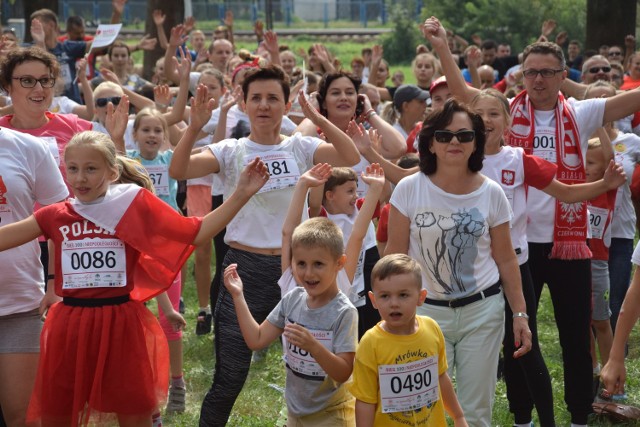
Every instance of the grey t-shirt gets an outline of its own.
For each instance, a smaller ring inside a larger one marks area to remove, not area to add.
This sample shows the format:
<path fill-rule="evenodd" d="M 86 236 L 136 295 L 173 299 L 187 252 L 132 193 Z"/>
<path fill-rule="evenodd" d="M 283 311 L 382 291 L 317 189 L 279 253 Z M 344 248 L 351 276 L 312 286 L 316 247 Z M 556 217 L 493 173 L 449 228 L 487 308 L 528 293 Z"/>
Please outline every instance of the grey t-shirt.
<path fill-rule="evenodd" d="M 343 293 L 339 292 L 326 306 L 311 310 L 306 304 L 307 294 L 303 287 L 298 287 L 287 293 L 266 319 L 275 326 L 283 329 L 286 324 L 295 323 L 305 327 L 324 345 L 334 354 L 350 352 L 355 352 L 357 345 L 357 310 Z M 287 369 L 285 394 L 288 410 L 293 415 L 299 417 L 319 412 L 329 406 L 347 398 L 348 393 L 344 384 L 336 382 L 326 374 L 306 351 L 291 345 L 283 338 L 284 357 Z"/>

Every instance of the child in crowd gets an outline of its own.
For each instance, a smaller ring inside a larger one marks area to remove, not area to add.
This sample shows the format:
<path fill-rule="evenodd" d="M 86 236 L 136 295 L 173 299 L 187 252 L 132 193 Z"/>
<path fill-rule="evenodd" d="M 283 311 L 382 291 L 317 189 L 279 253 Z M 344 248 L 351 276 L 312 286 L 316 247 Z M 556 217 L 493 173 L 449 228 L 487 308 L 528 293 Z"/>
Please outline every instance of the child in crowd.
<path fill-rule="evenodd" d="M 444 337 L 437 323 L 429 317 L 416 315 L 416 307 L 422 305 L 426 296 L 426 290 L 422 288 L 421 268 L 417 262 L 405 254 L 394 254 L 383 257 L 375 266 L 372 273 L 372 291 L 368 294 L 374 306 L 379 310 L 382 321 L 364 335 L 357 349 L 351 391 L 356 398 L 356 421 L 358 426 L 377 426 L 384 427 L 413 425 L 430 426 L 446 426 L 445 409 L 454 421 L 454 426 L 468 426 L 459 404 L 451 381 L 447 373 L 448 369 Z"/>
<path fill-rule="evenodd" d="M 325 184 L 322 204 L 327 217 L 339 226 L 342 231 L 345 244 L 350 238 L 356 219 L 359 218 L 358 210 L 366 199 L 358 199 L 358 178 L 356 173 L 353 169 L 344 167 L 337 167 L 332 169 L 331 175 Z M 357 255 L 358 262 L 355 274 L 351 279 L 353 292 L 349 294 L 351 301 L 358 310 L 358 337 L 361 338 L 367 330 L 374 326 L 380 319 L 379 315 L 366 296 L 370 288 L 370 278 L 373 267 L 380 258 L 376 245 L 375 230 L 373 224 L 369 219 L 367 230 L 363 240 L 361 249 Z M 377 204 L 377 199 L 373 202 Z"/>
<path fill-rule="evenodd" d="M 617 191 L 617 188 L 608 191 L 588 201 L 589 221 L 592 236 L 588 243 L 593 255 L 591 261 L 592 291 L 592 325 L 595 335 L 602 365 L 607 363 L 613 339 L 613 334 L 610 321 L 611 311 L 609 307 L 609 270 L 608 266 L 609 248 L 611 241 L 611 224 Z M 585 164 L 586 182 L 594 182 L 602 179 L 608 164 L 614 156 L 612 144 L 606 133 L 602 132 L 603 140 L 596 138 L 589 140 Z M 591 351 L 592 355 L 592 364 L 596 377 L 600 372 L 600 367 L 595 349 L 595 344 L 592 333 Z"/>
<path fill-rule="evenodd" d="M 114 143 L 108 136 L 89 130 L 74 136 L 65 149 L 64 158 L 69 185 L 77 198 L 45 207 L 24 220 L 0 228 L 0 251 L 21 245 L 43 234 L 53 241 L 55 249 L 55 293 L 64 299 L 51 307 L 42 331 L 40 360 L 37 377 L 27 416 L 29 422 L 70 426 L 84 425 L 116 418 L 121 426 L 150 426 L 153 412 L 167 393 L 168 352 L 166 341 L 157 321 L 143 302 L 167 290 L 195 245 L 212 238 L 269 179 L 265 166 L 258 158 L 251 161 L 243 172 L 238 189 L 221 208 L 202 218 L 184 218 L 148 191 L 133 184 L 110 185 L 118 180 L 120 172 Z M 181 327 L 180 316 L 168 304 L 162 307 L 171 322 Z"/>
<path fill-rule="evenodd" d="M 384 252 L 388 238 L 388 222 L 390 209 L 391 205 L 387 202 L 380 211 L 380 216 L 376 233 L 377 245 L 379 254 L 382 256 Z M 419 156 L 415 153 L 407 153 L 398 160 L 397 165 L 403 169 L 410 169 L 419 166 Z"/>
<path fill-rule="evenodd" d="M 242 284 L 236 272 L 237 265 L 230 265 L 225 272 L 225 285 L 233 297 L 242 333 L 249 347 L 257 350 L 265 347 L 283 333 L 287 372 L 285 392 L 288 410 L 288 426 L 311 425 L 321 422 L 325 425 L 354 426 L 353 399 L 343 385 L 351 375 L 356 344 L 356 311 L 343 291 L 348 295 L 356 268 L 362 240 L 384 183 L 384 175 L 379 165 L 369 166 L 363 177 L 369 185 L 368 198 L 353 228 L 352 239 L 347 243 L 346 256 L 341 231 L 334 223 L 325 218 L 310 219 L 299 225 L 309 189 L 323 184 L 331 175 L 331 167 L 327 164 L 318 164 L 301 176 L 295 188 L 288 214 L 283 226 L 282 261 L 283 275 L 279 283 L 284 295 L 282 300 L 260 326 L 253 320 L 242 294 Z"/>
<path fill-rule="evenodd" d="M 172 150 L 159 151 L 168 144 L 168 127 L 165 118 L 161 112 L 155 109 L 145 108 L 137 114 L 133 123 L 133 137 L 139 149 L 135 150 L 127 150 L 127 156 L 139 161 L 146 170 L 153 184 L 157 196 L 173 208 L 176 212 L 180 212 L 176 199 L 178 187 L 178 182 L 169 176 L 168 169 L 173 154 Z M 159 313 L 160 323 L 169 344 L 171 378 L 168 403 L 166 409 L 167 413 L 184 412 L 186 389 L 183 375 L 182 356 L 183 345 L 182 336 L 182 330 L 175 330 L 166 318 L 164 310 L 160 306 Z M 179 271 L 167 293 L 171 304 L 175 311 L 179 310 L 181 290 L 181 274 Z"/>

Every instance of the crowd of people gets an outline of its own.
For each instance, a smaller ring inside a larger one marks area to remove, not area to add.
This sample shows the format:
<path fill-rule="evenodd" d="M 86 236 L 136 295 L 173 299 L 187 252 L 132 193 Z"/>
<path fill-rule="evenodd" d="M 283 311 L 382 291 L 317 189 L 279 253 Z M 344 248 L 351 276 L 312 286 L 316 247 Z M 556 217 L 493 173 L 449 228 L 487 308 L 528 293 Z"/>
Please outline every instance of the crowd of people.
<path fill-rule="evenodd" d="M 626 342 L 640 313 L 640 272 L 631 277 L 632 264 L 640 265 L 640 249 L 634 250 L 640 195 L 640 61 L 632 35 L 619 46 L 602 46 L 598 52 L 580 51 L 580 43 L 560 31 L 552 43 L 556 22 L 544 21 L 539 39 L 513 56 L 509 44 L 474 38 L 472 45 L 432 16 L 419 26 L 426 42 L 416 47 L 411 84 L 390 68 L 380 44 L 365 48 L 347 64 L 339 62 L 322 43 L 294 53 L 258 21 L 256 50 L 235 49 L 231 12 L 209 38 L 191 17 L 165 33 L 163 12 L 153 12 L 157 38 L 144 37 L 134 46 L 119 39 L 105 49 L 92 49 L 81 17 L 69 17 L 63 36 L 55 12 L 42 8 L 31 15 L 32 44 L 22 44 L 9 29 L 0 38 L 0 403 L 4 425 L 78 426 L 83 425 L 162 426 L 162 413 L 185 412 L 188 379 L 183 376 L 183 286 L 188 272 L 184 265 L 193 252 L 198 304 L 195 334 L 214 335 L 213 381 L 201 404 L 200 426 L 226 425 L 252 365 L 273 341 L 281 340 L 286 373 L 287 426 L 443 426 L 447 415 L 457 426 L 491 426 L 499 360 L 503 361 L 509 407 L 516 427 L 532 426 L 534 408 L 541 426 L 557 425 L 550 376 L 539 344 L 536 314 L 544 284 L 548 287 L 562 350 L 565 401 L 573 426 L 586 426 L 594 399 L 624 399 Z M 158 43 L 166 51 L 147 80 L 132 59 L 132 50 L 152 50 Z M 126 0 L 113 0 L 112 24 L 119 22 Z M 145 306 L 156 297 L 159 321 Z M 212 244 L 215 248 L 215 271 L 211 271 Z M 601 391 L 594 390 L 594 377 L 601 379 Z"/>

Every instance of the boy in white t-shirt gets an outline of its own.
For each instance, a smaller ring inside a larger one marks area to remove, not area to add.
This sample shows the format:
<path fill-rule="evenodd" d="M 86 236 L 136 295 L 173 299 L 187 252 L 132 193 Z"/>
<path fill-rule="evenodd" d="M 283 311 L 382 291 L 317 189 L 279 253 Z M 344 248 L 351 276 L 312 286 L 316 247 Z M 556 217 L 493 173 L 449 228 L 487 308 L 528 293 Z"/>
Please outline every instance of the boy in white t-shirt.
<path fill-rule="evenodd" d="M 356 419 L 358 427 L 365 426 L 387 427 L 413 425 L 428 426 L 446 426 L 445 411 L 453 418 L 455 427 L 468 426 L 447 372 L 448 368 L 444 336 L 437 323 L 429 317 L 416 315 L 416 308 L 423 304 L 427 291 L 422 288 L 421 268 L 417 262 L 405 254 L 394 254 L 383 257 L 375 266 L 372 273 L 372 291 L 368 294 L 374 306 L 379 310 L 382 321 L 365 333 L 357 349 L 351 391 L 356 398 Z"/>

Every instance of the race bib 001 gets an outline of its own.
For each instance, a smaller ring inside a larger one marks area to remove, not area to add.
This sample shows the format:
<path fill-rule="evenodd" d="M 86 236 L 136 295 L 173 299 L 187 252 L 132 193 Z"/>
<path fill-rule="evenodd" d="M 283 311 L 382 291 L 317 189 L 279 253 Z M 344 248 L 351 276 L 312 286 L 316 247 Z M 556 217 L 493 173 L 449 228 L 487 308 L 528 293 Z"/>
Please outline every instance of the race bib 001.
<path fill-rule="evenodd" d="M 390 365 L 379 365 L 378 371 L 382 409 L 383 413 L 403 412 L 410 411 L 425 407 L 438 400 L 439 386 L 438 361 L 436 356 L 435 356 L 404 364 Z"/>
<path fill-rule="evenodd" d="M 533 154 L 556 165 L 557 159 L 557 154 L 556 141 L 555 128 L 543 127 L 537 127 L 535 135 L 533 139 Z"/>
<path fill-rule="evenodd" d="M 63 241 L 61 251 L 61 259 L 63 279 L 62 289 L 70 289 L 116 287 L 126 287 L 126 254 L 123 242 L 118 239 L 85 239 L 73 241 Z"/>
<path fill-rule="evenodd" d="M 257 194 L 295 186 L 300 176 L 300 172 L 296 161 L 292 153 L 281 151 L 275 151 L 260 155 L 260 157 L 267 167 L 271 177 Z M 252 161 L 257 155 L 245 155 L 244 162 L 245 166 Z"/>

